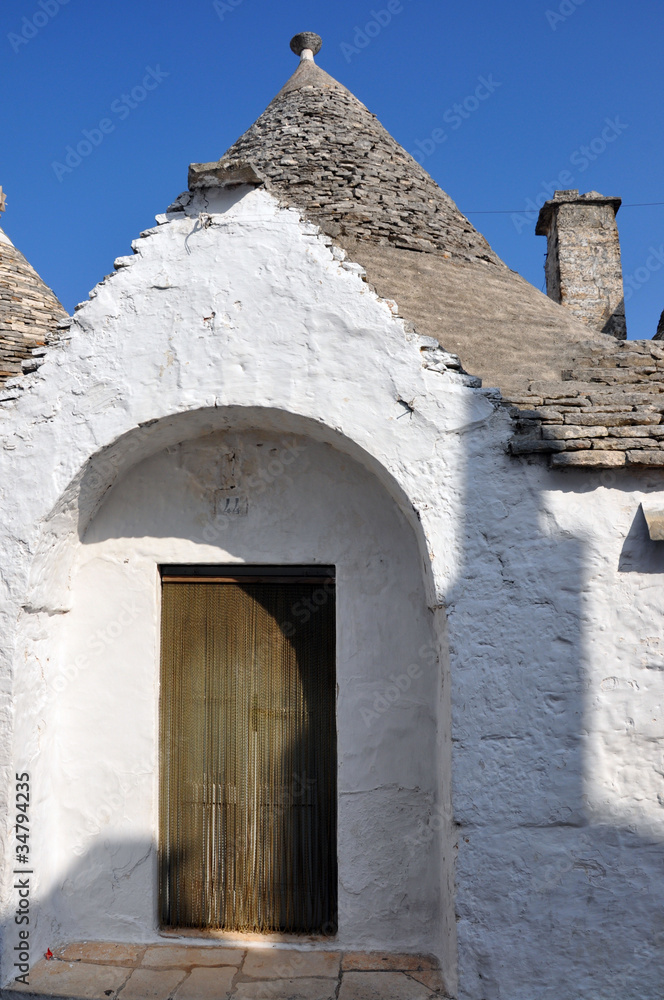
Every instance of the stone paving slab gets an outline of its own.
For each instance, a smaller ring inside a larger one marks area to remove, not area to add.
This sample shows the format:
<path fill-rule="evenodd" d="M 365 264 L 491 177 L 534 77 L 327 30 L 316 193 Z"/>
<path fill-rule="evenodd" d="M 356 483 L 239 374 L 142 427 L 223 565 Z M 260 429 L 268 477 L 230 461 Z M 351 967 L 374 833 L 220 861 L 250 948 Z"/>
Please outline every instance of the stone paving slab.
<path fill-rule="evenodd" d="M 373 972 L 348 972 L 343 975 L 339 996 L 339 1000 L 430 1000 L 435 994 L 427 987 L 415 981 L 402 972 Z"/>
<path fill-rule="evenodd" d="M 258 949 L 248 951 L 242 970 L 243 976 L 266 980 L 282 978 L 338 978 L 340 967 L 340 952 L 307 952 L 290 949 Z"/>
<path fill-rule="evenodd" d="M 238 983 L 232 996 L 238 1000 L 335 1000 L 337 988 L 337 979 L 307 978 L 294 978 L 292 979 L 278 979 Z"/>
<path fill-rule="evenodd" d="M 437 970 L 425 970 L 421 971 L 413 971 L 408 974 L 412 979 L 424 985 L 437 994 L 442 996 L 445 992 L 445 987 L 443 978 L 441 972 Z"/>
<path fill-rule="evenodd" d="M 237 968 L 226 966 L 222 968 L 195 968 L 191 973 L 178 987 L 174 995 L 174 1000 L 228 1000 L 232 995 L 232 982 L 237 973 Z"/>
<path fill-rule="evenodd" d="M 223 966 L 232 966 L 239 967 L 245 955 L 244 950 L 217 946 L 202 947 L 174 945 L 159 945 L 147 947 L 141 963 L 143 967 L 158 968 L 182 968 L 198 966 L 202 967 Z"/>
<path fill-rule="evenodd" d="M 55 952 L 56 957 L 68 962 L 82 962 L 95 964 L 120 965 L 127 967 L 134 967 L 139 965 L 146 949 L 146 945 L 134 945 L 125 943 L 105 942 L 82 942 L 69 945 L 63 949 Z"/>
<path fill-rule="evenodd" d="M 343 955 L 342 966 L 343 971 L 401 971 L 406 972 L 415 971 L 434 970 L 438 968 L 438 962 L 430 956 L 423 956 L 408 954 L 394 954 L 378 952 L 348 952 Z"/>
<path fill-rule="evenodd" d="M 177 987 L 186 978 L 186 972 L 182 970 L 162 970 L 138 969 L 133 971 L 125 986 L 120 990 L 118 997 L 122 1000 L 167 1000 Z"/>
<path fill-rule="evenodd" d="M 28 986 L 14 982 L 2 991 L 3 1000 L 14 1000 L 30 998 L 55 997 L 76 1000 L 108 1000 L 109 994 L 114 996 L 128 978 L 131 970 L 121 967 L 43 960 L 30 970 Z"/>

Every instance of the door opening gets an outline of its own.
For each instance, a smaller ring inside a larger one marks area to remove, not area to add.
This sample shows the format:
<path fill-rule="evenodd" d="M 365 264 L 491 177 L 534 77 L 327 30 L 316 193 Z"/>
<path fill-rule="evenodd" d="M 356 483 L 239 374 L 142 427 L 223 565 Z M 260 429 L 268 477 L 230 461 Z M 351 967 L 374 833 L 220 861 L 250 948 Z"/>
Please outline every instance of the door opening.
<path fill-rule="evenodd" d="M 335 587 L 332 567 L 163 566 L 162 573 L 160 740 L 160 919 L 164 926 L 210 928 L 248 932 L 335 933 L 337 917 L 335 658 Z"/>

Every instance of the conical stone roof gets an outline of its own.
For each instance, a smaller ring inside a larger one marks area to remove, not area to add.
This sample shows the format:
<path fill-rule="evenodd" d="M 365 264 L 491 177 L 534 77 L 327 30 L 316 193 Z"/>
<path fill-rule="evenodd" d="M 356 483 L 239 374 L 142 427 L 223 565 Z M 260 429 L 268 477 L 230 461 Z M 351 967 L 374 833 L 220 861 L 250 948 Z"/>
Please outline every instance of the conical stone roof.
<path fill-rule="evenodd" d="M 33 351 L 45 344 L 47 339 L 54 335 L 58 322 L 68 315 L 60 302 L 2 230 L 0 228 L 0 383 L 35 366 Z"/>
<path fill-rule="evenodd" d="M 380 295 L 397 301 L 403 316 L 414 324 L 420 333 L 437 338 L 447 350 L 459 355 L 466 369 L 515 398 L 529 392 L 529 381 L 559 383 L 562 369 L 569 367 L 581 343 L 596 341 L 606 347 L 606 336 L 591 331 L 563 307 L 558 306 L 505 265 L 450 198 L 356 97 L 312 61 L 306 57 L 266 110 L 218 162 L 190 166 L 190 188 L 246 181 L 263 184 L 285 205 L 296 207 L 367 270 L 368 278 Z"/>
<path fill-rule="evenodd" d="M 448 196 L 359 100 L 313 62 L 310 51 L 267 109 L 218 162 L 190 166 L 190 189 L 241 183 L 262 184 L 286 206 L 292 206 L 317 225 L 365 269 L 378 294 L 399 304 L 400 314 L 422 334 L 437 339 L 447 351 L 458 354 L 466 370 L 481 377 L 485 386 L 499 386 L 505 399 L 529 410 L 519 420 L 520 435 L 513 448 L 519 454 L 550 453 L 553 464 L 611 468 L 623 464 L 664 464 L 664 452 L 652 427 L 664 411 L 664 351 L 649 342 L 616 342 L 612 337 L 593 331 L 506 266 Z M 605 415 L 616 411 L 614 427 L 637 426 L 641 428 L 622 447 L 617 432 L 607 431 Z"/>
<path fill-rule="evenodd" d="M 303 59 L 295 73 L 252 127 L 227 151 L 220 164 L 227 170 L 244 162 L 251 165 L 261 178 L 282 194 L 286 194 L 331 236 L 439 254 L 450 253 L 467 260 L 482 259 L 497 264 L 501 263 L 483 236 L 479 234 L 425 170 L 405 151 L 359 100 L 312 61 Z"/>

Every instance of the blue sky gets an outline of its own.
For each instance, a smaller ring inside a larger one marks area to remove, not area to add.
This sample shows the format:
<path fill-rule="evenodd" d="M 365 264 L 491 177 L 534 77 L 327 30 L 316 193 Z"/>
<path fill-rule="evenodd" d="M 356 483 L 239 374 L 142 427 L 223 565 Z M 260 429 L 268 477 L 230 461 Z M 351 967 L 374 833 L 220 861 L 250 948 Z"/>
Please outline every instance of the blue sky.
<path fill-rule="evenodd" d="M 112 5 L 74 0 L 6 0 L 0 37 L 2 108 L 0 179 L 9 203 L 1 225 L 70 310 L 112 268 L 115 257 L 130 253 L 130 243 L 186 186 L 188 162 L 216 160 L 259 115 L 298 64 L 287 43 L 300 30 L 316 30 L 325 41 L 317 62 L 351 89 L 448 192 L 509 266 L 542 289 L 545 239 L 534 235 L 535 205 L 547 190 L 566 186 L 621 196 L 625 204 L 664 202 L 663 51 L 661 0 L 513 0 L 508 4 L 477 0 L 454 5 L 443 0 L 295 0 L 278 3 L 262 0 L 116 0 Z M 664 305 L 664 205 L 621 209 L 618 216 L 627 291 L 628 336 L 651 338 Z M 66 150 L 88 142 L 80 164 Z"/>

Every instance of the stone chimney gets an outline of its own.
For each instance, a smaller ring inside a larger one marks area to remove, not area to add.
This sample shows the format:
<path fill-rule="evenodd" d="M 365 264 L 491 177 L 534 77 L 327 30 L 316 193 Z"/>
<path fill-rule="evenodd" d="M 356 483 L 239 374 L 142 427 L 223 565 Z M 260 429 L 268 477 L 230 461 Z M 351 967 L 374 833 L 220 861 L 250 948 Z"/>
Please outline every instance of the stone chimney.
<path fill-rule="evenodd" d="M 536 228 L 536 235 L 547 235 L 547 256 L 545 266 L 547 295 L 558 303 L 565 306 L 590 327 L 620 339 L 626 339 L 626 328 L 621 258 L 616 216 L 621 203 L 621 198 L 605 197 L 594 191 L 580 196 L 578 190 L 555 191 L 554 197 L 542 206 Z"/>

